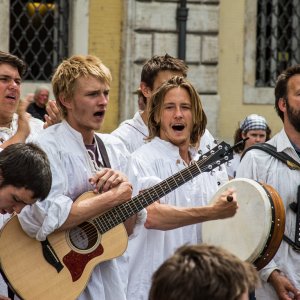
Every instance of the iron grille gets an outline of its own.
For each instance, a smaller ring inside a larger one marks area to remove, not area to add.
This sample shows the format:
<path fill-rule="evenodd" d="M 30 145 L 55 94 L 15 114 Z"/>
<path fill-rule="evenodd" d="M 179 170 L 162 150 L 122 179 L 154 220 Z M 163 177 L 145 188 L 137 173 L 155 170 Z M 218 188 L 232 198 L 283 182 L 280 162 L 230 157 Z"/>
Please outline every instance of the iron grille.
<path fill-rule="evenodd" d="M 274 87 L 277 77 L 283 70 L 292 65 L 300 63 L 300 0 L 257 0 L 257 40 L 256 63 L 256 86 L 261 87 Z"/>
<path fill-rule="evenodd" d="M 10 0 L 10 52 L 23 59 L 28 64 L 28 70 L 24 78 L 25 80 L 40 81 L 49 81 L 55 68 L 63 58 L 68 57 L 68 29 L 69 7 L 69 0 L 37 1 Z"/>

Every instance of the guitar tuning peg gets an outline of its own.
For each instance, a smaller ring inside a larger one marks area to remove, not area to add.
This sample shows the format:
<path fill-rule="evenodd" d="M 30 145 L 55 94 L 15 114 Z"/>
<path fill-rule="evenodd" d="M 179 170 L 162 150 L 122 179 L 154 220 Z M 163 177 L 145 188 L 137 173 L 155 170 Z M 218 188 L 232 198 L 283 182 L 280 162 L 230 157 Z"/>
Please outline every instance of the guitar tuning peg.
<path fill-rule="evenodd" d="M 226 166 L 230 167 L 232 163 L 230 162 L 232 161 L 228 161 L 227 163 L 226 161 Z"/>
<path fill-rule="evenodd" d="M 207 149 L 210 150 L 211 148 L 211 146 L 210 145 L 206 145 Z"/>
<path fill-rule="evenodd" d="M 223 167 L 221 166 L 219 166 L 218 170 L 221 171 L 223 170 Z"/>
<path fill-rule="evenodd" d="M 213 142 L 213 143 L 217 145 L 219 142 L 216 138 Z"/>
<path fill-rule="evenodd" d="M 215 170 L 213 170 L 209 173 L 212 175 L 216 174 L 215 173 Z"/>
<path fill-rule="evenodd" d="M 198 153 L 201 157 L 203 153 L 202 154 L 202 150 L 199 150 Z"/>

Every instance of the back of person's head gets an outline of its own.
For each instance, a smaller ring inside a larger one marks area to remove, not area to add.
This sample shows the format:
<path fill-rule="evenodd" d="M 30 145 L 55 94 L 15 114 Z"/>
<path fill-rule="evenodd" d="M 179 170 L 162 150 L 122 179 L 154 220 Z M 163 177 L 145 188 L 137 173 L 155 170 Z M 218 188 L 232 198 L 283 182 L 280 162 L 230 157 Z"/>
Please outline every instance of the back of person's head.
<path fill-rule="evenodd" d="M 154 82 L 157 75 L 160 71 L 166 71 L 177 72 L 181 74 L 180 76 L 186 77 L 187 75 L 188 66 L 186 65 L 184 61 L 177 58 L 175 58 L 167 54 L 163 55 L 165 56 L 154 56 L 146 62 L 143 66 L 141 74 L 141 82 L 144 82 L 152 91 L 154 83 Z"/>
<path fill-rule="evenodd" d="M 0 51 L 0 65 L 3 64 L 8 64 L 17 69 L 19 69 L 18 70 L 20 77 L 23 77 L 27 69 L 27 66 L 24 61 L 19 58 L 16 56 L 6 52 Z"/>
<path fill-rule="evenodd" d="M 282 98 L 286 100 L 287 100 L 287 96 L 288 92 L 287 88 L 288 82 L 291 77 L 295 75 L 300 75 L 300 64 L 298 64 L 288 68 L 285 70 L 278 76 L 275 87 L 275 108 L 278 115 L 281 119 L 282 121 L 284 120 L 284 116 L 283 112 L 279 109 L 278 101 Z"/>
<path fill-rule="evenodd" d="M 52 82 L 53 92 L 57 102 L 56 102 L 59 107 L 63 113 L 64 118 L 67 114 L 67 111 L 60 101 L 60 97 L 71 99 L 73 97 L 76 84 L 76 80 L 83 77 L 86 78 L 92 76 L 104 83 L 110 86 L 112 79 L 110 71 L 102 62 L 98 57 L 91 55 L 84 56 L 82 55 L 75 55 L 63 61 L 57 68 L 52 78 Z"/>
<path fill-rule="evenodd" d="M 32 143 L 16 143 L 6 147 L 3 151 L 0 152 L 0 188 L 9 185 L 19 188 L 25 188 L 33 192 L 33 197 L 43 199 L 47 197 L 51 188 L 52 180 L 52 175 L 49 162 L 46 153 L 38 146 Z"/>
<path fill-rule="evenodd" d="M 204 132 L 207 124 L 207 118 L 202 106 L 201 100 L 199 95 L 191 83 L 183 77 L 176 76 L 163 83 L 161 87 L 154 93 L 150 99 L 149 106 L 149 117 L 148 121 L 149 135 L 149 140 L 153 139 L 154 137 L 159 136 L 160 130 L 160 122 L 164 100 L 166 93 L 170 90 L 174 88 L 181 88 L 186 90 L 190 97 L 191 102 L 192 114 L 193 121 L 192 119 L 193 126 L 190 138 L 192 146 L 196 146 Z"/>
<path fill-rule="evenodd" d="M 183 246 L 178 249 L 173 256 L 166 260 L 157 270 L 153 275 L 152 280 L 152 284 L 149 295 L 149 300 L 239 300 L 243 294 L 253 291 L 259 280 L 256 270 L 251 264 L 242 261 L 234 255 L 221 248 L 204 244 L 194 245 Z"/>
<path fill-rule="evenodd" d="M 236 130 L 234 136 L 234 144 L 238 143 L 239 142 L 243 139 L 243 134 L 245 134 L 251 130 L 261 130 L 266 131 L 266 140 L 267 142 L 270 138 L 271 134 L 271 130 L 267 123 L 266 119 L 262 116 L 255 114 L 250 114 L 242 121 L 241 121 L 239 126 Z M 242 144 L 238 146 L 237 146 L 235 150 L 235 152 L 239 153 L 243 151 L 245 146 L 246 145 Z"/>

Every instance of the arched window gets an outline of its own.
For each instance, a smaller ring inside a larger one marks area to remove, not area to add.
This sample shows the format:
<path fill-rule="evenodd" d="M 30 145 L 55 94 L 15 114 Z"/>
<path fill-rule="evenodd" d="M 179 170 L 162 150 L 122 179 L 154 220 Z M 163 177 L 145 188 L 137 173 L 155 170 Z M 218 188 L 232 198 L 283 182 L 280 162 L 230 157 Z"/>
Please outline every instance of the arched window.
<path fill-rule="evenodd" d="M 68 27 L 69 21 L 69 0 L 35 1 L 10 0 L 10 20 L 9 51 L 21 58 L 28 64 L 28 71 L 24 78 L 26 81 L 49 81 L 54 69 L 62 59 L 68 56 L 68 41 L 69 31 Z"/>

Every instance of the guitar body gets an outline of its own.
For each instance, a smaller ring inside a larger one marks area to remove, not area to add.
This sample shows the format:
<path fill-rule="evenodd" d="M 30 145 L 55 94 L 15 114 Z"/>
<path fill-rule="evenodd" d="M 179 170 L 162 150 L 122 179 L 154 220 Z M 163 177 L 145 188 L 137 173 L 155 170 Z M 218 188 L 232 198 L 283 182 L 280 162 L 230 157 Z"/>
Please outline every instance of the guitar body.
<path fill-rule="evenodd" d="M 35 300 L 76 299 L 84 289 L 95 266 L 100 263 L 122 255 L 127 248 L 128 238 L 123 222 L 102 235 L 98 232 L 95 236 L 95 228 L 88 221 L 81 228 L 85 229 L 87 234 L 92 233 L 92 240 L 84 243 L 78 249 L 76 242 L 70 238 L 72 231 L 68 231 L 56 232 L 48 236 L 48 241 L 52 248 L 49 252 L 55 252 L 55 256 L 60 262 L 61 271 L 59 271 L 45 259 L 42 248 L 41 242 L 31 238 L 23 231 L 18 220 L 17 216 L 13 216 L 2 229 L 0 239 L 0 257 L 1 267 L 10 284 L 15 292 L 22 298 L 26 300 Z M 84 200 L 90 193 L 85 193 L 75 201 Z"/>
<path fill-rule="evenodd" d="M 232 147 L 223 142 L 200 157 L 198 161 L 132 198 L 131 200 L 121 204 L 102 214 L 69 230 L 62 232 L 56 232 L 48 236 L 46 241 L 40 242 L 27 236 L 21 227 L 17 217 L 11 218 L 1 231 L 0 240 L 0 261 L 2 270 L 16 293 L 25 300 L 75 300 L 86 286 L 94 267 L 100 263 L 122 255 L 127 248 L 128 238 L 123 222 L 160 198 L 202 173 L 210 171 L 233 158 Z M 93 196 L 93 192 L 88 192 L 81 195 L 76 201 L 83 201 L 89 197 Z"/>

